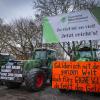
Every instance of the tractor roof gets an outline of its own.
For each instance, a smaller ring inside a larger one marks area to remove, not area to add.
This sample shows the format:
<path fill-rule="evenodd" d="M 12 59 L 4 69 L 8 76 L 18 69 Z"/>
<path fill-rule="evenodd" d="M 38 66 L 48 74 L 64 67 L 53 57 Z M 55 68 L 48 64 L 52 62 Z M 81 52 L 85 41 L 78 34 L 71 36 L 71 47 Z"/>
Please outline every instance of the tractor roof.
<path fill-rule="evenodd" d="M 35 49 L 36 51 L 39 50 L 42 51 L 40 50 L 47 51 L 56 51 L 56 50 L 49 48 L 39 48 Z"/>
<path fill-rule="evenodd" d="M 89 47 L 85 46 L 81 48 L 77 51 L 89 51 L 93 50 L 96 51 L 97 49 L 96 48 L 92 48 L 92 49 Z"/>

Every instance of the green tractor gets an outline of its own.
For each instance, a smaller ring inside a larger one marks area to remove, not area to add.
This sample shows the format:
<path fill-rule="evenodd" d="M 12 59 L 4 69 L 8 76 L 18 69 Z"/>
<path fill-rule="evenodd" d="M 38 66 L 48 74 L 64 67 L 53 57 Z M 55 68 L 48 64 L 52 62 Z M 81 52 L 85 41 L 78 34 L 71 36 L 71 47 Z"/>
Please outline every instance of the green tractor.
<path fill-rule="evenodd" d="M 99 50 L 95 48 L 91 48 L 87 46 L 85 46 L 78 49 L 79 50 L 74 51 L 73 56 L 72 62 L 73 61 L 78 61 L 76 62 L 81 61 L 99 61 L 99 58 L 97 57 L 97 53 Z M 61 93 L 66 93 L 70 90 L 63 89 L 59 89 Z"/>
<path fill-rule="evenodd" d="M 51 66 L 52 61 L 56 60 L 56 51 L 52 49 L 39 48 L 41 49 L 36 49 L 35 52 L 33 52 L 32 58 L 30 60 L 22 61 L 12 61 L 7 64 L 4 66 L 2 66 L 2 70 L 1 71 L 2 75 L 1 76 L 3 81 L 5 81 L 6 86 L 9 88 L 13 88 L 18 87 L 24 82 L 27 89 L 30 90 L 37 91 L 43 88 L 48 80 L 50 81 L 51 79 L 51 70 L 52 64 Z"/>
<path fill-rule="evenodd" d="M 52 61 L 56 60 L 56 51 L 51 49 L 36 49 L 33 55 L 33 59 L 31 60 L 26 61 L 24 65 L 24 73 L 25 71 L 24 75 L 25 74 L 24 78 L 25 76 L 25 81 L 26 87 L 30 90 L 35 90 L 35 91 L 39 90 L 44 87 L 44 86 L 47 81 L 47 79 L 50 79 L 51 81 L 51 70 L 52 64 L 51 66 Z"/>

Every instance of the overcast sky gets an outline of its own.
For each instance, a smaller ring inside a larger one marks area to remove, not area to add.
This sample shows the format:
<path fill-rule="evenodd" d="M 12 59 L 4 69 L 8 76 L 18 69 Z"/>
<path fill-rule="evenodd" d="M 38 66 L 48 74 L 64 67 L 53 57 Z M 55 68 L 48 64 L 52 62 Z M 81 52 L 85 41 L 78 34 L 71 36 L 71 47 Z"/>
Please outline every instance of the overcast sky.
<path fill-rule="evenodd" d="M 33 0 L 0 0 L 0 18 L 4 18 L 2 19 L 7 23 L 11 22 L 12 20 L 17 19 L 21 17 L 27 18 L 25 17 L 29 18 L 33 18 L 34 20 L 34 16 L 35 12 L 32 8 L 33 2 Z"/>

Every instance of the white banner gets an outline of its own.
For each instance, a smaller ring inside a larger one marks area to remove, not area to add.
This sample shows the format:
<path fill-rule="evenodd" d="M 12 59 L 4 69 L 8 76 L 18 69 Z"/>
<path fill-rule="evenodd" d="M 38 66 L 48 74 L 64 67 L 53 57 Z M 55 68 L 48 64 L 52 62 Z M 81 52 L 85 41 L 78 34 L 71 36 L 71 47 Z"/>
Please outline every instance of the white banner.
<path fill-rule="evenodd" d="M 100 39 L 100 27 L 99 23 L 96 18 L 96 17 L 92 12 L 91 14 L 89 10 L 84 10 L 77 12 L 73 12 L 66 14 L 64 14 L 56 16 L 51 17 L 47 17 L 44 19 L 43 28 L 43 38 L 44 38 L 46 43 L 54 43 L 61 42 L 74 41 L 91 40 L 95 40 Z"/>

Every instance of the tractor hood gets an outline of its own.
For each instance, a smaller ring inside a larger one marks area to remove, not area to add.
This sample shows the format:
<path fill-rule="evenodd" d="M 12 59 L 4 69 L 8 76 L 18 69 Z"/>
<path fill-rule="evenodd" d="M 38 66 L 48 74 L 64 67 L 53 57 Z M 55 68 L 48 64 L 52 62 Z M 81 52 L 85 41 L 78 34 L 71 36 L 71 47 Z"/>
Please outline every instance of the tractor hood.
<path fill-rule="evenodd" d="M 80 58 L 76 61 L 91 61 L 91 59 L 87 58 L 83 57 L 85 58 Z"/>
<path fill-rule="evenodd" d="M 35 59 L 37 60 L 27 60 L 24 64 L 24 70 L 27 71 L 31 70 L 31 69 L 40 67 L 42 63 L 43 62 L 39 59 Z"/>

